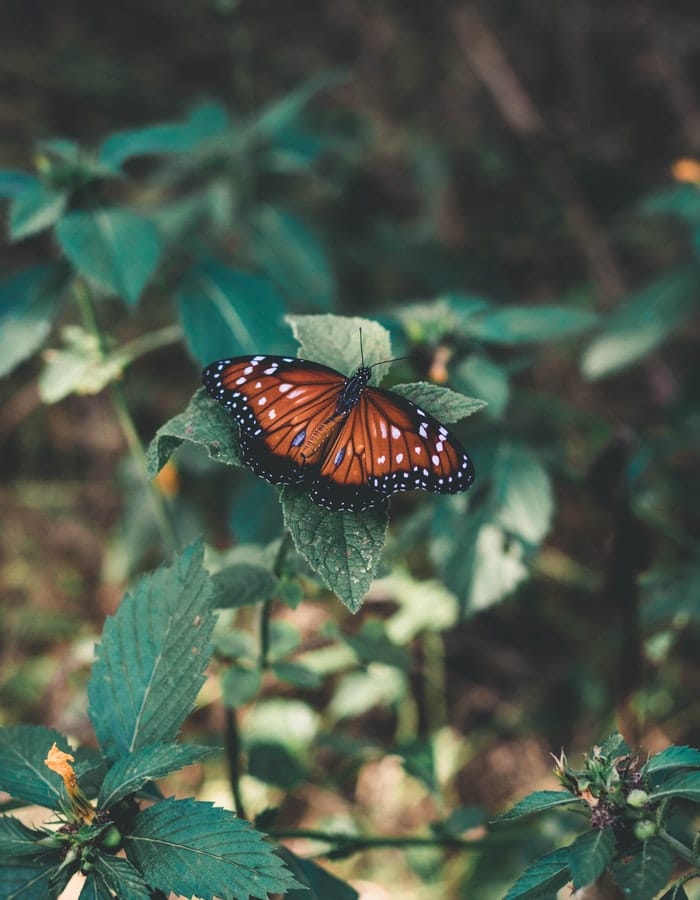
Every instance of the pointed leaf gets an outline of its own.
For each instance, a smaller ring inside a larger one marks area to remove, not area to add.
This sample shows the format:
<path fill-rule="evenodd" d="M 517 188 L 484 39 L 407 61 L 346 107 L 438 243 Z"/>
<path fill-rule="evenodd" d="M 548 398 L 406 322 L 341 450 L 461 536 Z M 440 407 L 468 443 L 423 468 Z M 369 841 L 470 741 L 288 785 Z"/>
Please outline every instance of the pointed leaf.
<path fill-rule="evenodd" d="M 169 799 L 141 811 L 135 819 L 131 833 L 124 839 L 127 854 L 143 873 L 149 884 L 164 891 L 211 900 L 215 895 L 225 900 L 247 900 L 251 897 L 261 898 L 274 891 L 283 892 L 298 885 L 270 844 L 246 822 L 238 818 L 231 812 L 203 802 Z"/>
<path fill-rule="evenodd" d="M 215 574 L 212 579 L 217 589 L 216 604 L 217 608 L 236 608 L 257 603 L 269 599 L 277 592 L 279 585 L 279 580 L 269 569 L 259 565 L 243 562 L 238 562 L 224 568 Z"/>
<path fill-rule="evenodd" d="M 662 900 L 689 900 L 688 896 L 684 889 L 684 885 L 681 883 L 677 883 L 659 899 Z"/>
<path fill-rule="evenodd" d="M 149 781 L 159 778 L 193 763 L 213 753 L 213 748 L 188 744 L 157 744 L 144 747 L 119 759 L 108 772 L 99 793 L 98 804 L 99 808 L 109 808 L 126 796 L 135 792 Z"/>
<path fill-rule="evenodd" d="M 70 394 L 89 395 L 100 393 L 107 385 L 120 378 L 128 359 L 118 352 L 105 356 L 100 347 L 99 339 L 76 325 L 68 325 L 60 331 L 64 346 L 61 350 L 50 349 L 45 352 L 45 364 L 39 379 L 39 392 L 42 400 L 49 404 L 58 402 Z"/>
<path fill-rule="evenodd" d="M 495 521 L 509 534 L 517 536 L 530 545 L 538 545 L 549 531 L 554 508 L 554 504 L 549 477 L 536 455 L 527 447 L 513 442 L 508 442 L 500 445 L 492 478 L 494 489 L 494 503 L 498 508 Z"/>
<path fill-rule="evenodd" d="M 203 673 L 213 651 L 209 643 L 216 619 L 211 604 L 214 589 L 208 574 L 202 565 L 203 549 L 200 543 L 191 546 L 181 553 L 170 568 L 163 567 L 142 578 L 124 598 L 115 616 L 107 619 L 88 688 L 90 704 L 89 713 L 102 749 L 109 758 L 114 760 L 150 744 L 173 741 L 182 722 L 192 709 L 199 690 L 205 679 Z"/>
<path fill-rule="evenodd" d="M 81 211 L 69 213 L 60 220 L 56 228 L 56 235 L 63 252 L 79 272 L 102 289 L 117 295 L 131 305 L 136 304 L 158 264 L 163 249 L 158 231 L 152 223 L 125 209 L 115 208 L 105 208 L 90 212 Z"/>
<path fill-rule="evenodd" d="M 36 187 L 40 183 L 36 176 L 26 172 L 18 170 L 0 170 L 0 199 L 16 197 L 29 189 Z"/>
<path fill-rule="evenodd" d="M 545 896 L 552 896 L 571 879 L 568 867 L 568 856 L 569 848 L 565 846 L 541 858 L 526 870 L 506 894 L 503 900 L 539 900 Z"/>
<path fill-rule="evenodd" d="M 568 862 L 574 886 L 577 890 L 594 882 L 602 873 L 611 861 L 615 851 L 615 838 L 612 828 L 589 831 L 579 836 L 569 848 Z"/>
<path fill-rule="evenodd" d="M 220 358 L 259 352 L 263 348 L 265 353 L 287 352 L 291 344 L 283 322 L 284 306 L 282 299 L 270 282 L 263 278 L 211 261 L 198 264 L 189 270 L 177 292 L 178 309 L 187 344 L 193 356 L 203 365 Z"/>
<path fill-rule="evenodd" d="M 284 522 L 293 537 L 296 547 L 326 586 L 337 595 L 352 612 L 358 611 L 379 566 L 388 526 L 387 507 L 374 508 L 360 513 L 331 511 L 320 508 L 305 494 L 286 488 L 282 492 Z"/>
<path fill-rule="evenodd" d="M 35 860 L 23 859 L 16 860 L 8 859 L 0 860 L 0 896 L 5 900 L 46 900 L 57 895 L 50 885 L 50 881 L 61 858 L 61 852 L 56 850 L 51 856 L 47 855 Z"/>
<path fill-rule="evenodd" d="M 614 880 L 624 893 L 635 900 L 652 900 L 668 881 L 671 874 L 673 862 L 673 852 L 661 838 L 655 837 L 644 842 L 639 850 L 632 855 L 617 860 L 612 866 Z"/>
<path fill-rule="evenodd" d="M 368 366 L 391 358 L 391 346 L 389 332 L 377 322 L 359 317 L 327 315 L 287 316 L 286 321 L 290 324 L 295 338 L 299 344 L 299 356 L 329 366 L 345 374 L 351 374 L 362 364 L 361 345 L 364 355 L 364 364 Z M 372 372 L 372 383 L 377 386 L 389 370 L 389 366 L 380 366 Z M 362 346 L 360 342 L 360 330 L 362 334 Z"/>
<path fill-rule="evenodd" d="M 297 856 L 286 848 L 281 848 L 280 854 L 297 880 L 304 888 L 294 889 L 285 893 L 285 900 L 359 900 L 359 895 L 355 889 L 348 884 L 326 870 L 312 860 Z"/>
<path fill-rule="evenodd" d="M 453 383 L 459 390 L 482 397 L 487 404 L 486 414 L 491 418 L 499 420 L 507 407 L 510 395 L 510 387 L 507 374 L 504 369 L 485 356 L 478 354 L 472 354 L 464 361 L 460 363 L 452 374 Z"/>
<path fill-rule="evenodd" d="M 71 753 L 67 739 L 58 731 L 40 726 L 20 725 L 0 728 L 0 788 L 19 800 L 47 807 L 54 810 L 60 810 L 67 801 L 61 777 L 47 768 L 44 761 L 54 741 L 63 752 Z"/>
<path fill-rule="evenodd" d="M 598 320 L 598 316 L 591 311 L 564 306 L 548 305 L 550 306 L 518 306 L 502 308 L 487 312 L 481 315 L 468 318 L 462 326 L 462 331 L 483 341 L 511 345 L 531 342 L 559 340 L 591 329 Z"/>
<path fill-rule="evenodd" d="M 473 414 L 487 405 L 485 401 L 470 397 L 431 383 L 420 382 L 416 383 L 399 384 L 392 387 L 394 392 L 408 399 L 444 423 L 453 423 Z"/>
<path fill-rule="evenodd" d="M 251 126 L 252 135 L 271 140 L 297 122 L 307 104 L 319 92 L 333 86 L 344 83 L 348 80 L 348 72 L 343 69 L 334 69 L 316 74 L 293 91 L 283 97 L 272 102 L 259 114 Z"/>
<path fill-rule="evenodd" d="M 301 689 L 315 689 L 320 688 L 323 684 L 323 679 L 317 672 L 307 667 L 297 663 L 291 662 L 279 662 L 272 665 L 272 670 L 278 679 Z"/>
<path fill-rule="evenodd" d="M 631 748 L 624 739 L 621 733 L 616 731 L 612 733 L 604 740 L 600 746 L 600 751 L 601 755 L 608 759 L 613 759 L 626 756 L 630 754 Z"/>
<path fill-rule="evenodd" d="M 545 790 L 532 793 L 516 803 L 512 808 L 498 817 L 495 821 L 499 822 L 512 820 L 527 815 L 538 813 L 561 806 L 573 804 L 580 804 L 584 802 L 567 791 L 553 791 Z"/>
<path fill-rule="evenodd" d="M 95 870 L 89 877 L 99 883 L 101 888 L 113 891 L 115 896 L 121 900 L 152 900 L 152 891 L 140 873 L 128 860 L 112 855 L 101 854 L 95 858 Z M 83 900 L 82 892 L 79 900 Z M 108 892 L 105 896 L 112 896 Z M 102 894 L 95 894 L 97 898 Z"/>
<path fill-rule="evenodd" d="M 101 877 L 93 872 L 88 875 L 79 894 L 78 900 L 114 900 L 114 896 Z"/>
<path fill-rule="evenodd" d="M 235 709 L 252 701 L 259 692 L 262 682 L 262 671 L 258 668 L 251 668 L 236 664 L 232 664 L 223 671 L 221 678 L 222 701 L 225 707 Z"/>
<path fill-rule="evenodd" d="M 671 746 L 650 758 L 643 769 L 646 774 L 651 774 L 659 771 L 680 768 L 700 768 L 700 750 L 686 746 Z"/>
<path fill-rule="evenodd" d="M 37 842 L 48 837 L 46 832 L 27 827 L 19 820 L 11 816 L 1 816 L 0 821 L 0 859 L 12 856 L 16 857 L 28 855 L 35 856 L 46 848 L 38 847 Z"/>
<path fill-rule="evenodd" d="M 700 804 L 700 771 L 690 771 L 675 774 L 667 779 L 650 794 L 652 800 L 658 800 L 667 797 L 683 797 Z"/>
<path fill-rule="evenodd" d="M 66 209 L 68 198 L 68 192 L 53 190 L 38 182 L 17 195 L 13 200 L 10 207 L 9 222 L 9 231 L 11 240 L 16 241 L 37 233 L 55 224 Z"/>

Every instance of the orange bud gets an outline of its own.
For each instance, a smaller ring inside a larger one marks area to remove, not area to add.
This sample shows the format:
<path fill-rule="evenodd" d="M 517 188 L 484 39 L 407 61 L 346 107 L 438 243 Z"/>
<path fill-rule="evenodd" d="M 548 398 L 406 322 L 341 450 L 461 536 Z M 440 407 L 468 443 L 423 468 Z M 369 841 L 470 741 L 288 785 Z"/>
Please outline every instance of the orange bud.
<path fill-rule="evenodd" d="M 676 181 L 689 183 L 700 184 L 700 162 L 690 158 L 683 158 L 674 162 L 671 167 L 671 174 Z"/>

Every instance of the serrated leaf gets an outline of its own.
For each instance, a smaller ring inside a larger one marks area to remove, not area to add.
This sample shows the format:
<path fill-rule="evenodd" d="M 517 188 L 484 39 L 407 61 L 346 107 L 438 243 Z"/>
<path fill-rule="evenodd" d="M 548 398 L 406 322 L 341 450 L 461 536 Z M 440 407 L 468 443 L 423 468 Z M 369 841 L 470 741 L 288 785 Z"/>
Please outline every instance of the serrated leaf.
<path fill-rule="evenodd" d="M 148 745 L 174 740 L 182 722 L 192 709 L 198 692 L 205 679 L 203 674 L 213 650 L 209 643 L 216 618 L 211 604 L 214 590 L 209 575 L 202 566 L 203 550 L 201 542 L 183 550 L 170 568 L 163 567 L 139 580 L 133 590 L 126 594 L 116 614 L 107 619 L 88 688 L 90 717 L 102 749 L 112 761 Z"/>
<path fill-rule="evenodd" d="M 177 291 L 178 310 L 188 347 L 193 355 L 203 366 L 217 359 L 262 351 L 266 353 L 286 352 L 291 344 L 287 330 L 283 324 L 284 302 L 269 280 L 212 261 L 197 264 L 188 271 Z"/>
<path fill-rule="evenodd" d="M 554 895 L 558 889 L 564 886 L 570 879 L 568 864 L 568 857 L 569 847 L 564 847 L 542 857 L 525 871 L 507 893 L 502 900 L 538 900 L 544 896 Z"/>
<path fill-rule="evenodd" d="M 0 861 L 0 896 L 5 900 L 45 900 L 56 895 L 50 886 L 51 877 L 56 871 L 56 867 L 61 858 L 60 851 L 56 851 L 53 855 L 34 860 L 15 860 L 7 859 Z"/>
<path fill-rule="evenodd" d="M 67 739 L 58 731 L 40 726 L 26 725 L 19 725 L 0 728 L 0 789 L 5 791 L 18 800 L 47 807 L 53 810 L 61 810 L 67 802 L 61 777 L 48 769 L 43 762 L 54 742 L 64 752 L 71 753 Z"/>
<path fill-rule="evenodd" d="M 26 172 L 18 170 L 0 170 L 0 199 L 15 197 L 28 190 L 35 187 L 40 183 L 36 176 Z"/>
<path fill-rule="evenodd" d="M 19 820 L 11 816 L 0 816 L 0 859 L 10 857 L 16 857 L 28 855 L 35 856 L 46 848 L 38 847 L 37 842 L 47 837 L 47 832 L 29 828 Z"/>
<path fill-rule="evenodd" d="M 200 760 L 212 753 L 213 748 L 188 744 L 158 744 L 144 747 L 119 759 L 107 773 L 98 795 L 98 807 L 109 808 L 126 796 L 135 792 L 149 781 L 162 777 Z"/>
<path fill-rule="evenodd" d="M 79 272 L 102 289 L 117 295 L 131 305 L 136 304 L 157 266 L 163 249 L 159 233 L 153 224 L 128 210 L 119 208 L 105 208 L 94 211 L 79 211 L 69 213 L 58 222 L 55 232 L 62 251 Z"/>
<path fill-rule="evenodd" d="M 158 429 L 148 448 L 146 457 L 148 476 L 153 479 L 166 463 L 174 451 L 185 441 L 203 447 L 211 458 L 226 464 L 240 466 L 244 465 L 238 451 L 238 438 L 236 426 L 229 413 L 218 403 L 210 399 L 204 390 L 200 389 L 193 396 L 186 410 L 171 419 Z"/>
<path fill-rule="evenodd" d="M 67 192 L 52 189 L 38 183 L 17 194 L 10 205 L 9 220 L 9 231 L 11 240 L 16 241 L 37 233 L 55 224 L 62 215 L 66 208 L 68 200 Z"/>
<path fill-rule="evenodd" d="M 632 751 L 622 735 L 617 731 L 612 733 L 604 740 L 600 746 L 600 751 L 601 755 L 608 759 L 613 759 L 627 755 Z"/>
<path fill-rule="evenodd" d="M 45 364 L 39 378 L 39 392 L 42 400 L 48 404 L 57 403 L 73 392 L 79 395 L 93 395 L 99 393 L 108 385 L 119 378 L 128 362 L 127 358 L 118 352 L 106 355 L 102 352 L 98 338 L 76 325 L 64 326 L 60 333 L 65 347 L 59 350 L 53 349 L 44 352 Z"/>
<path fill-rule="evenodd" d="M 225 133 L 230 126 L 228 114 L 222 106 L 216 103 L 205 103 L 194 108 L 186 119 L 179 121 L 155 124 L 142 128 L 120 131 L 106 138 L 99 149 L 98 158 L 104 164 L 115 169 L 120 167 L 128 160 L 138 156 L 171 154 L 187 152 L 208 138 Z"/>
<path fill-rule="evenodd" d="M 659 899 L 662 900 L 689 900 L 687 893 L 685 892 L 683 884 L 676 884 Z"/>
<path fill-rule="evenodd" d="M 379 566 L 388 526 L 388 513 L 386 507 L 374 508 L 360 513 L 331 511 L 320 508 L 305 494 L 286 488 L 281 493 L 285 526 L 291 533 L 297 549 L 326 586 L 337 595 L 352 612 L 358 611 Z"/>
<path fill-rule="evenodd" d="M 281 892 L 300 886 L 261 834 L 253 830 L 247 822 L 238 818 L 231 812 L 203 802 L 169 799 L 143 810 L 137 815 L 130 834 L 124 838 L 128 857 L 134 861 L 150 885 L 163 891 L 210 900 L 216 895 L 224 900 L 246 900 L 263 897 L 272 892 Z"/>
<path fill-rule="evenodd" d="M 591 329 L 598 320 L 598 316 L 591 311 L 564 306 L 549 305 L 547 306 L 517 306 L 502 308 L 487 312 L 479 316 L 471 316 L 463 322 L 461 330 L 465 333 L 482 341 L 510 345 L 542 341 L 556 340 L 578 334 Z"/>
<path fill-rule="evenodd" d="M 498 817 L 495 822 L 509 821 L 524 816 L 543 812 L 558 807 L 573 804 L 580 804 L 584 802 L 567 791 L 555 791 L 545 790 L 532 793 L 516 803 L 512 808 Z"/>
<path fill-rule="evenodd" d="M 262 682 L 262 674 L 259 668 L 252 668 L 240 665 L 234 663 L 223 670 L 220 680 L 222 693 L 222 702 L 227 708 L 235 709 L 250 702 L 258 695 Z"/>
<path fill-rule="evenodd" d="M 299 342 L 299 356 L 329 366 L 345 374 L 352 374 L 362 363 L 360 335 L 362 331 L 362 348 L 364 355 L 364 364 L 368 366 L 391 358 L 391 346 L 389 332 L 377 322 L 359 317 L 327 315 L 287 316 L 286 321 L 291 326 L 294 337 Z M 389 367 L 381 366 L 372 372 L 372 383 L 378 386 Z"/>
<path fill-rule="evenodd" d="M 304 888 L 291 890 L 285 896 L 285 900 L 359 900 L 359 895 L 356 890 L 317 864 L 312 860 L 299 857 L 286 848 L 281 848 L 280 854 L 297 880 Z"/>
<path fill-rule="evenodd" d="M 625 894 L 636 900 L 651 900 L 666 884 L 671 874 L 673 862 L 673 853 L 667 844 L 659 837 L 653 837 L 643 843 L 640 849 L 633 854 L 618 860 L 612 866 L 612 872 L 615 881 Z"/>
<path fill-rule="evenodd" d="M 60 306 L 67 279 L 67 267 L 63 264 L 49 264 L 29 268 L 10 278 L 0 282 L 0 376 L 7 374 L 42 345 L 49 333 Z"/>
<path fill-rule="evenodd" d="M 698 293 L 700 289 L 700 266 L 690 266 L 668 273 L 631 296 L 621 308 L 606 320 L 603 332 L 593 340 L 584 353 L 581 363 L 582 374 L 590 381 L 613 374 L 630 365 L 649 353 L 658 346 L 680 327 L 697 306 Z"/>
<path fill-rule="evenodd" d="M 700 750 L 686 746 L 671 746 L 650 758 L 644 767 L 645 774 L 651 774 L 663 770 L 682 768 L 700 768 Z"/>
<path fill-rule="evenodd" d="M 257 603 L 269 599 L 277 592 L 279 585 L 279 580 L 269 569 L 262 566 L 249 563 L 241 562 L 225 567 L 215 574 L 212 579 L 217 591 L 215 605 L 219 608 L 236 608 Z"/>
<path fill-rule="evenodd" d="M 114 896 L 101 877 L 92 873 L 87 876 L 77 900 L 114 900 Z"/>
<path fill-rule="evenodd" d="M 487 405 L 486 413 L 491 419 L 499 420 L 507 407 L 510 395 L 510 387 L 508 377 L 504 369 L 485 356 L 478 354 L 473 354 L 458 365 L 452 375 L 453 384 L 462 391 L 475 394 L 482 398 Z"/>
<path fill-rule="evenodd" d="M 102 882 L 105 887 L 113 892 L 119 900 L 150 900 L 152 892 L 149 886 L 144 880 L 141 874 L 128 860 L 112 855 L 104 855 L 95 857 L 95 869 L 92 877 Z"/>
<path fill-rule="evenodd" d="M 334 276 L 327 256 L 318 239 L 305 224 L 285 211 L 271 206 L 261 206 L 256 209 L 251 222 L 252 231 L 251 238 L 253 256 L 257 264 L 286 296 L 307 308 L 328 309 L 333 305 L 335 290 Z"/>
<path fill-rule="evenodd" d="M 568 863 L 575 889 L 579 889 L 594 882 L 602 873 L 611 861 L 615 851 L 615 837 L 612 828 L 607 828 L 600 830 L 592 830 L 578 836 L 569 849 Z"/>
<path fill-rule="evenodd" d="M 652 800 L 658 800 L 668 797 L 682 797 L 700 803 L 700 771 L 690 771 L 678 773 L 668 778 L 659 786 L 654 789 L 650 796 Z"/>
<path fill-rule="evenodd" d="M 463 395 L 444 387 L 425 382 L 393 385 L 393 391 L 411 401 L 444 423 L 453 423 L 473 414 L 487 405 L 485 401 Z"/>

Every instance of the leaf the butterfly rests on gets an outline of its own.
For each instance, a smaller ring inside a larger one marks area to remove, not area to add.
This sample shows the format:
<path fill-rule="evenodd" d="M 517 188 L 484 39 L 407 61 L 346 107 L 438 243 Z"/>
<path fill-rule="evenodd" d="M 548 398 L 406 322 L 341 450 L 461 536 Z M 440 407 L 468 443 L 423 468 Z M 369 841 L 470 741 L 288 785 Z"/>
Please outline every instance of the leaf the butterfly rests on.
<path fill-rule="evenodd" d="M 474 480 L 473 464 L 461 445 L 439 421 L 396 392 L 370 387 L 371 367 L 362 366 L 350 377 L 318 363 L 287 357 L 257 355 L 231 358 L 212 363 L 203 371 L 203 383 L 209 394 L 231 412 L 239 426 L 241 456 L 257 475 L 274 484 L 307 484 L 310 498 L 321 507 L 337 511 L 360 511 L 383 504 L 395 492 L 418 489 L 447 495 L 467 490 Z"/>

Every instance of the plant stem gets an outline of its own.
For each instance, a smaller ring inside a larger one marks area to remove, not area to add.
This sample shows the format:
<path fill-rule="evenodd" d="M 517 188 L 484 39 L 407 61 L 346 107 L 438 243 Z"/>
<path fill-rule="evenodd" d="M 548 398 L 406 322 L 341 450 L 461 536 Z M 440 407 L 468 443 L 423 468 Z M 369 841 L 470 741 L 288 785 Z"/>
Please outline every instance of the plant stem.
<path fill-rule="evenodd" d="M 696 868 L 700 868 L 700 858 L 694 854 L 692 850 L 671 835 L 664 829 L 660 829 L 658 833 L 661 838 L 672 848 L 677 855 Z"/>
<path fill-rule="evenodd" d="M 138 358 L 148 353 L 166 346 L 179 342 L 182 337 L 182 329 L 177 325 L 170 325 L 138 337 L 123 345 L 119 349 L 119 355 L 126 357 L 129 363 Z"/>
<path fill-rule="evenodd" d="M 283 839 L 304 838 L 337 845 L 350 852 L 359 852 L 365 849 L 384 847 L 417 847 L 421 846 L 452 847 L 464 849 L 481 848 L 488 844 L 512 843 L 516 838 L 512 835 L 497 836 L 493 834 L 473 839 L 453 837 L 446 835 L 407 836 L 373 835 L 352 835 L 313 829 L 273 829 L 268 832 L 269 836 L 277 840 Z"/>
<path fill-rule="evenodd" d="M 273 598 L 268 598 L 262 605 L 260 613 L 260 643 L 259 666 L 263 672 L 269 667 L 270 633 L 271 617 Z M 272 568 L 273 572 L 277 577 L 281 575 L 285 560 L 292 543 L 290 531 L 285 530 L 278 549 Z"/>
<path fill-rule="evenodd" d="M 240 761 L 241 745 L 235 709 L 225 708 L 225 731 L 226 753 L 228 764 L 229 776 L 236 812 L 240 818 L 247 818 L 240 789 L 241 766 Z"/>

